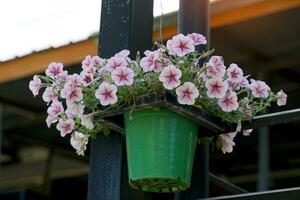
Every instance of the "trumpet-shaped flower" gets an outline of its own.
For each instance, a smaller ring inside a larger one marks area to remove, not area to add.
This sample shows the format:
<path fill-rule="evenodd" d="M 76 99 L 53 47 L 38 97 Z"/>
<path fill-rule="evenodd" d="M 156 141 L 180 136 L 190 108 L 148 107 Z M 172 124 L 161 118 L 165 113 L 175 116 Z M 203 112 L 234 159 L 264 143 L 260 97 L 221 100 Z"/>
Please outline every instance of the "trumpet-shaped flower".
<path fill-rule="evenodd" d="M 75 102 L 68 102 L 67 100 L 67 108 L 66 113 L 68 116 L 68 118 L 72 118 L 74 116 L 81 116 L 84 112 L 84 110 L 85 106 L 79 103 Z"/>
<path fill-rule="evenodd" d="M 238 99 L 236 93 L 234 92 L 229 92 L 231 93 L 227 94 L 222 98 L 218 100 L 218 104 L 224 112 L 230 112 L 238 109 L 239 105 L 238 101 L 236 100 Z"/>
<path fill-rule="evenodd" d="M 243 130 L 243 136 L 250 136 L 251 132 L 252 134 L 253 129 L 245 129 L 247 130 Z"/>
<path fill-rule="evenodd" d="M 80 81 L 83 86 L 89 86 L 93 81 L 94 80 L 93 75 L 92 73 L 88 73 L 83 71 L 83 72 L 80 73 Z"/>
<path fill-rule="evenodd" d="M 52 78 L 56 78 L 60 75 L 59 74 L 63 72 L 63 65 L 60 63 L 56 63 L 54 62 L 50 64 L 49 65 L 45 72 L 47 76 L 51 77 Z"/>
<path fill-rule="evenodd" d="M 215 77 L 223 77 L 225 75 L 226 71 L 226 66 L 224 64 L 222 57 L 218 56 L 212 56 L 209 61 L 208 64 L 207 72 L 206 72 L 208 76 Z"/>
<path fill-rule="evenodd" d="M 103 65 L 105 61 L 105 59 L 103 59 L 96 55 L 97 56 L 93 56 L 92 59 L 92 61 L 93 65 L 99 67 L 103 66 Z"/>
<path fill-rule="evenodd" d="M 180 85 L 180 79 L 182 75 L 182 72 L 173 65 L 169 65 L 169 66 L 164 68 L 159 77 L 159 79 L 162 83 L 163 81 L 163 85 L 166 89 L 171 90 L 174 88 L 175 88 Z"/>
<path fill-rule="evenodd" d="M 199 92 L 195 85 L 194 84 L 190 82 L 186 82 L 181 86 L 176 89 L 177 99 L 180 104 L 187 105 L 193 105 L 195 103 L 195 99 L 199 96 Z"/>
<path fill-rule="evenodd" d="M 116 103 L 118 100 L 116 93 L 117 93 L 117 88 L 114 84 L 110 84 L 106 82 L 102 82 L 99 87 L 96 91 L 95 94 L 96 98 L 100 100 L 101 105 L 105 106 L 107 105 Z"/>
<path fill-rule="evenodd" d="M 253 96 L 257 98 L 267 98 L 269 95 L 270 88 L 265 82 L 261 81 L 254 80 L 252 79 L 251 81 L 250 88 Z"/>
<path fill-rule="evenodd" d="M 51 115 L 48 115 L 46 119 L 46 123 L 48 128 L 52 127 L 51 126 L 51 124 L 56 123 L 58 121 L 58 117 L 55 117 Z"/>
<path fill-rule="evenodd" d="M 107 71 L 111 72 L 118 68 L 119 67 L 127 67 L 128 64 L 125 57 L 121 57 L 115 56 L 111 58 L 110 58 L 107 63 L 105 67 Z"/>
<path fill-rule="evenodd" d="M 60 119 L 56 127 L 57 129 L 58 130 L 59 130 L 62 137 L 65 137 L 65 135 L 70 134 L 74 129 L 75 124 L 73 120 L 74 119 L 68 119 L 64 121 L 65 120 Z"/>
<path fill-rule="evenodd" d="M 81 124 L 87 128 L 89 129 L 93 129 L 94 127 L 93 121 L 92 119 L 92 115 L 82 115 L 80 118 Z"/>
<path fill-rule="evenodd" d="M 47 87 L 44 92 L 42 96 L 42 98 L 45 102 L 49 103 L 49 102 L 58 100 L 58 97 L 59 95 L 55 88 L 51 87 Z"/>
<path fill-rule="evenodd" d="M 203 45 L 207 44 L 207 41 L 205 37 L 201 34 L 195 33 L 190 34 L 186 35 L 193 40 L 195 46 L 196 45 Z"/>
<path fill-rule="evenodd" d="M 232 132 L 230 133 L 222 134 L 218 136 L 216 145 L 217 147 L 218 148 L 222 150 L 223 154 L 227 153 L 231 153 L 233 150 L 233 146 L 235 146 L 235 142 L 233 141 L 237 133 L 238 132 Z"/>
<path fill-rule="evenodd" d="M 88 136 L 83 134 L 84 133 L 76 132 L 71 135 L 70 142 L 72 146 L 76 151 L 76 152 L 78 155 L 82 155 L 83 156 L 84 154 L 85 149 L 86 151 L 86 147 L 88 143 Z"/>
<path fill-rule="evenodd" d="M 83 71 L 88 73 L 95 74 L 96 70 L 95 66 L 94 68 L 94 63 L 92 58 L 89 54 L 88 56 L 86 56 L 84 60 L 82 62 L 82 67 Z"/>
<path fill-rule="evenodd" d="M 39 91 L 41 87 L 41 82 L 40 78 L 36 75 L 34 75 L 33 80 L 32 79 L 29 83 L 29 88 L 33 94 L 34 96 L 38 95 Z"/>
<path fill-rule="evenodd" d="M 156 63 L 160 57 L 160 54 L 158 52 L 154 51 L 148 51 L 148 50 L 144 53 L 146 56 L 142 58 L 140 64 L 143 69 L 144 72 L 153 71 L 155 68 L 157 64 Z"/>
<path fill-rule="evenodd" d="M 49 108 L 47 109 L 47 113 L 52 116 L 54 117 L 58 117 L 60 114 L 64 112 L 64 109 L 62 103 L 58 101 L 53 101 Z"/>
<path fill-rule="evenodd" d="M 128 85 L 132 85 L 133 82 L 134 72 L 131 68 L 125 67 L 119 67 L 112 71 L 111 75 L 112 79 L 117 86 Z"/>
<path fill-rule="evenodd" d="M 234 64 L 230 64 L 230 66 L 227 70 L 228 80 L 234 82 L 239 82 L 241 81 L 243 77 L 243 73 L 242 69 L 237 66 L 239 65 L 237 65 L 233 63 Z"/>
<path fill-rule="evenodd" d="M 214 78 L 206 81 L 205 85 L 207 89 L 207 96 L 210 98 L 223 98 L 225 95 L 228 88 L 228 83 L 220 78 Z"/>
<path fill-rule="evenodd" d="M 170 55 L 176 55 L 180 57 L 181 57 L 187 54 L 195 51 L 194 41 L 190 38 L 181 34 L 177 34 L 179 35 L 173 36 L 172 40 L 170 40 L 167 42 L 167 46 Z"/>
<path fill-rule="evenodd" d="M 281 90 L 276 94 L 277 104 L 279 106 L 287 105 L 286 104 L 287 98 L 287 94 L 286 94 Z"/>
<path fill-rule="evenodd" d="M 114 55 L 116 57 L 125 58 L 129 56 L 130 52 L 130 51 L 126 49 L 124 50 L 123 50 L 119 52 Z"/>

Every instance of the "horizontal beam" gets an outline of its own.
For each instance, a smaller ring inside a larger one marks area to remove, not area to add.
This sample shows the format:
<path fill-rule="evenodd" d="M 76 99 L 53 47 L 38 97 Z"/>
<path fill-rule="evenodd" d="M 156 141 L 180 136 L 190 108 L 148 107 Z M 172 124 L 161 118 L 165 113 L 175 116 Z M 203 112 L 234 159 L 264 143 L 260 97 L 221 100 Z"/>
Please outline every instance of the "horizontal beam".
<path fill-rule="evenodd" d="M 87 55 L 95 55 L 97 52 L 97 41 L 91 38 L 81 42 L 69 44 L 58 48 L 53 48 L 28 55 L 20 58 L 16 58 L 12 60 L 5 62 L 0 62 L 0 84 L 6 82 L 18 79 L 23 77 L 30 76 L 34 74 L 43 72 L 51 62 L 59 62 L 63 63 L 66 67 L 81 63 L 81 62 L 85 57 Z"/>
<path fill-rule="evenodd" d="M 210 198 L 208 199 L 212 200 L 221 200 L 225 199 L 242 200 L 277 200 L 282 199 L 295 200 L 299 200 L 300 194 L 300 187 L 296 187 L 294 188 L 282 189 L 278 190 L 274 190 L 263 192 L 257 192 L 244 194 L 236 195 L 226 196 Z"/>

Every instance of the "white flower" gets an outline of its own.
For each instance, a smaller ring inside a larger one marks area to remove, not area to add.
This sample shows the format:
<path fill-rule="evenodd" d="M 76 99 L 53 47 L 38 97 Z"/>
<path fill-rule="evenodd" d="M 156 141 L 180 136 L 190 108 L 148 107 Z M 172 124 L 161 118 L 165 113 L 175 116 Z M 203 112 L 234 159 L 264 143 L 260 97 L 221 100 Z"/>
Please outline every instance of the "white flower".
<path fill-rule="evenodd" d="M 279 106 L 287 105 L 286 104 L 287 98 L 287 94 L 286 94 L 281 90 L 276 94 L 277 104 Z"/>
<path fill-rule="evenodd" d="M 83 115 L 80 117 L 81 123 L 82 125 L 89 129 L 93 129 L 94 127 L 92 116 L 93 115 Z"/>
<path fill-rule="evenodd" d="M 87 147 L 86 147 L 88 143 L 88 136 L 84 135 L 85 134 L 78 132 L 76 132 L 71 135 L 70 142 L 72 146 L 76 151 L 76 152 L 78 155 L 82 155 L 82 156 L 84 155 L 84 151 L 85 151 Z"/>

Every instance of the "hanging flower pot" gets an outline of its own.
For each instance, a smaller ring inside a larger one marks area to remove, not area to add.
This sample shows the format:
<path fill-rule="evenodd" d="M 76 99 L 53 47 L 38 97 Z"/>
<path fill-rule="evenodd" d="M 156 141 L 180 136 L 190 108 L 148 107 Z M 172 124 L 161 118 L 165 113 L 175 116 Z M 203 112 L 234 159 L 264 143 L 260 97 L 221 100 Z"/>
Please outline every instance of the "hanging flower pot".
<path fill-rule="evenodd" d="M 190 186 L 191 175 L 197 138 L 198 124 L 175 113 L 165 108 L 157 109 L 146 109 L 133 112 L 131 117 L 129 113 L 125 113 L 125 123 L 126 141 L 129 181 L 131 186 L 137 189 L 150 192 L 173 192 L 185 190 Z"/>
<path fill-rule="evenodd" d="M 135 59 L 129 58 L 129 50 L 122 50 L 110 58 L 104 60 L 98 56 L 87 56 L 82 62 L 82 71 L 78 74 L 70 74 L 66 71 L 61 63 L 51 63 L 46 70 L 44 75 L 35 75 L 28 85 L 34 96 L 38 95 L 39 91 L 42 87 L 46 88 L 42 96 L 43 100 L 49 105 L 47 110 L 48 116 L 46 120 L 48 127 L 55 123 L 62 137 L 71 134 L 70 140 L 71 144 L 79 155 L 84 155 L 89 137 L 95 137 L 100 131 L 108 135 L 108 128 L 104 122 L 103 117 L 117 114 L 124 114 L 129 174 L 129 182 L 132 187 L 148 191 L 181 191 L 187 189 L 190 184 L 191 175 L 195 146 L 197 138 L 197 124 L 174 112 L 163 107 L 153 109 L 159 105 L 150 104 L 153 108 L 136 110 L 135 103 L 144 97 L 168 93 L 178 100 L 172 104 L 181 104 L 181 106 L 192 107 L 195 112 L 204 112 L 218 118 L 224 122 L 238 124 L 244 120 L 250 120 L 253 116 L 262 111 L 276 101 L 279 106 L 285 105 L 287 96 L 282 90 L 275 94 L 265 82 L 249 78 L 238 65 L 233 63 L 226 66 L 221 56 L 211 56 L 214 51 L 200 52 L 194 49 L 196 45 L 206 45 L 206 38 L 200 34 L 193 33 L 187 35 L 179 34 L 167 41 L 166 46 L 162 44 L 157 44 L 158 49 L 153 51 L 145 51 L 142 59 L 138 53 Z M 212 145 L 226 153 L 231 153 L 235 144 L 234 138 L 241 129 L 240 126 L 235 132 L 221 134 L 211 141 L 216 143 Z M 252 129 L 244 131 L 243 135 L 249 135 Z M 202 62 L 205 57 L 208 62 Z M 118 130 L 124 130 L 120 126 Z M 199 66 L 199 62 L 204 64 Z"/>

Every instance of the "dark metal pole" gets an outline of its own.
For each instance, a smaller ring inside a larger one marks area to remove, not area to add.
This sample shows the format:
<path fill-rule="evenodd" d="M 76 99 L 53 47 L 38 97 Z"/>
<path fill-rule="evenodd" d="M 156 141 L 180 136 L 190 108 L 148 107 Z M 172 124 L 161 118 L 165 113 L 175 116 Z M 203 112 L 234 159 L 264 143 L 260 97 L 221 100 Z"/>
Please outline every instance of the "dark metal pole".
<path fill-rule="evenodd" d="M 179 26 L 179 32 L 185 34 L 195 32 L 200 33 L 207 37 L 208 45 L 202 48 L 201 50 L 206 50 L 209 48 L 210 28 L 210 4 L 209 0 L 180 0 L 179 14 L 178 18 Z M 209 196 L 209 144 L 201 144 L 196 147 L 192 178 L 191 187 L 187 193 L 188 199 L 204 198 Z"/>
<path fill-rule="evenodd" d="M 99 39 L 98 54 L 104 58 L 109 58 L 119 51 L 125 49 L 130 50 L 133 58 L 137 50 L 142 52 L 147 49 L 151 48 L 152 44 L 153 9 L 153 0 L 102 0 L 100 29 L 99 34 Z M 122 172 L 122 167 L 124 160 L 123 155 L 124 139 L 119 133 L 113 133 L 107 138 L 101 134 L 98 134 L 96 139 L 92 139 L 91 144 L 90 166 L 88 190 L 88 200 L 120 200 L 122 195 Z"/>
<path fill-rule="evenodd" d="M 270 183 L 270 140 L 269 127 L 263 127 L 258 130 L 258 165 L 257 184 L 257 191 L 265 191 L 269 189 Z"/>

